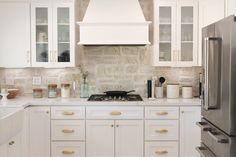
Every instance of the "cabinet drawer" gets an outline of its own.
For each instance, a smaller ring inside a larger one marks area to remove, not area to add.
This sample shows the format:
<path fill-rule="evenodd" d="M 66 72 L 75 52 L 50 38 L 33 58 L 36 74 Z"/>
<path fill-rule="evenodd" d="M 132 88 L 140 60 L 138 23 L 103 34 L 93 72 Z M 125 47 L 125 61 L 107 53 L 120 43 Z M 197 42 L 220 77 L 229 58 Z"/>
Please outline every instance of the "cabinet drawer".
<path fill-rule="evenodd" d="M 85 146 L 84 142 L 52 142 L 51 147 L 52 145 L 52 157 L 66 157 L 64 156 L 69 157 L 85 157 Z"/>
<path fill-rule="evenodd" d="M 51 125 L 51 132 L 52 140 L 85 140 L 85 121 L 83 120 L 52 120 Z"/>
<path fill-rule="evenodd" d="M 145 123 L 145 139 L 148 140 L 178 140 L 179 128 L 178 120 L 146 120 Z"/>
<path fill-rule="evenodd" d="M 179 117 L 179 108 L 177 107 L 146 107 L 145 110 L 145 118 L 148 119 L 178 119 Z"/>
<path fill-rule="evenodd" d="M 85 117 L 85 107 L 52 107 L 51 110 L 51 118 L 54 119 L 84 119 Z"/>
<path fill-rule="evenodd" d="M 163 157 L 161 156 L 166 157 L 178 157 L 178 142 L 146 142 L 145 145 L 145 157 Z"/>
<path fill-rule="evenodd" d="M 86 113 L 87 119 L 143 119 L 143 113 L 144 115 L 143 107 L 108 107 L 104 107 L 99 106 L 101 107 L 87 107 L 86 109 Z"/>

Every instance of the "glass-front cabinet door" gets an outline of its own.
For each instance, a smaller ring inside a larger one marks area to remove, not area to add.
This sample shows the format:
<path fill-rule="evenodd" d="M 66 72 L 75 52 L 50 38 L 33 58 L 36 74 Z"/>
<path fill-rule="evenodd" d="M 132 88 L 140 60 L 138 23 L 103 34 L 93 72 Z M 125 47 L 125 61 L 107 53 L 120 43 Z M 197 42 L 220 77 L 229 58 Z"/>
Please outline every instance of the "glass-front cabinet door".
<path fill-rule="evenodd" d="M 63 4 L 58 3 L 58 4 L 54 6 L 54 24 L 54 31 L 55 37 L 54 44 L 55 54 L 57 57 L 56 56 L 56 61 L 62 65 L 67 65 L 69 66 L 75 60 L 71 58 L 74 58 L 74 34 L 73 9 L 73 5 L 69 4 L 71 3 L 66 4 L 62 3 Z"/>
<path fill-rule="evenodd" d="M 155 18 L 155 23 L 154 40 L 154 44 L 155 50 L 153 50 L 159 53 L 155 53 L 155 58 L 157 65 L 167 66 L 171 65 L 174 59 L 174 55 L 176 39 L 175 30 L 175 23 L 176 19 L 175 15 L 176 9 L 176 2 L 174 1 L 155 1 L 158 2 L 154 5 L 156 5 L 155 14 L 158 18 Z"/>
<path fill-rule="evenodd" d="M 167 66 L 180 67 L 195 66 L 197 65 L 198 53 L 197 24 L 198 26 L 198 2 L 195 0 L 154 0 L 154 66 Z"/>
<path fill-rule="evenodd" d="M 198 50 L 197 43 L 198 45 L 197 30 L 197 25 L 198 23 L 197 18 L 198 14 L 197 7 L 198 4 L 197 1 L 191 0 L 183 0 L 178 3 L 177 8 L 178 15 L 179 15 L 177 19 L 177 29 L 178 27 L 177 34 L 178 59 L 179 61 L 181 66 L 186 66 L 197 65 Z"/>
<path fill-rule="evenodd" d="M 74 10 L 74 6 L 72 2 L 68 3 L 62 3 L 58 2 L 53 4 L 49 3 L 41 4 L 43 3 L 32 3 L 31 8 L 32 15 L 31 19 L 32 25 L 31 23 L 32 31 L 32 65 L 35 67 L 74 67 L 74 39 Z"/>
<path fill-rule="evenodd" d="M 38 4 L 36 5 L 32 4 L 31 24 L 32 30 L 32 46 L 31 44 L 32 50 L 32 60 L 33 66 L 41 66 L 46 65 L 49 61 L 50 63 L 51 40 L 50 39 L 52 38 L 50 33 L 51 27 L 50 29 L 51 25 L 50 20 L 51 20 L 50 11 L 50 6 L 46 4 Z"/>

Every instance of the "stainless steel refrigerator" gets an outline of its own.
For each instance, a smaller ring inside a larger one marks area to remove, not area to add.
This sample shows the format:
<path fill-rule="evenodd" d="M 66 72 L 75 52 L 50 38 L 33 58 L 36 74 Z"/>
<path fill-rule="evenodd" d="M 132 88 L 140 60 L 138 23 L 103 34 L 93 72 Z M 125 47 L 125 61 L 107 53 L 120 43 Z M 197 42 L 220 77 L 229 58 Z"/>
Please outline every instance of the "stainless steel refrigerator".
<path fill-rule="evenodd" d="M 236 17 L 232 15 L 220 21 L 203 28 L 202 33 L 203 37 L 202 42 L 203 40 L 203 75 L 202 96 L 203 94 L 202 103 L 202 115 L 203 117 L 201 122 L 197 123 L 201 128 L 201 136 L 202 146 L 197 148 L 198 151 L 202 157 L 236 157 Z"/>

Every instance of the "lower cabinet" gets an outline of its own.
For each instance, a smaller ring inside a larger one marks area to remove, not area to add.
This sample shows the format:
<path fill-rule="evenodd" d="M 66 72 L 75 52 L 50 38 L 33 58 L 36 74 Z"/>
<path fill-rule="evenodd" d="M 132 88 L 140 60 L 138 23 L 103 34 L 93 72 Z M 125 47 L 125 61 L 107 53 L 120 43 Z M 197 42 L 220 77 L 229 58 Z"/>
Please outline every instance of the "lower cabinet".
<path fill-rule="evenodd" d="M 198 146 L 200 146 L 201 133 L 200 128 L 195 123 L 201 120 L 201 107 L 180 107 L 180 157 L 200 157 L 199 153 L 197 152 L 195 148 Z"/>
<path fill-rule="evenodd" d="M 178 157 L 178 142 L 146 142 L 145 145 L 145 157 L 157 157 L 161 156 L 160 157 L 164 156 L 165 157 Z"/>
<path fill-rule="evenodd" d="M 52 142 L 51 148 L 52 150 L 52 157 L 66 157 L 64 156 L 73 157 L 85 157 L 85 146 L 84 142 Z"/>
<path fill-rule="evenodd" d="M 10 139 L 5 143 L 1 145 L 0 146 L 0 157 L 24 157 L 22 153 L 22 147 L 23 149 L 22 140 L 22 132 L 19 133 L 15 136 Z"/>
<path fill-rule="evenodd" d="M 88 120 L 86 123 L 86 145 L 87 143 L 86 156 L 89 157 L 96 157 L 100 156 L 109 157 L 123 157 L 127 156 L 138 157 L 143 157 L 143 121 L 141 120 Z"/>
<path fill-rule="evenodd" d="M 30 107 L 29 122 L 29 157 L 50 157 L 50 113 L 50 107 Z"/>

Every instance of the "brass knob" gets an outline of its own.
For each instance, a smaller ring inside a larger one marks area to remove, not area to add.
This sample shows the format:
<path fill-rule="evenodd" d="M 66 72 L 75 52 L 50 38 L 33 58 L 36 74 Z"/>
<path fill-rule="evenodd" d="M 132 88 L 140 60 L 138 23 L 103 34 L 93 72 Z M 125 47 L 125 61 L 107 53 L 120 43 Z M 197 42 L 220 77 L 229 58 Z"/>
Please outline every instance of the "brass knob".
<path fill-rule="evenodd" d="M 113 123 L 111 126 L 112 127 L 114 127 Z"/>
<path fill-rule="evenodd" d="M 167 133 L 169 131 L 166 129 L 156 129 L 156 131 L 155 129 L 156 133 Z"/>
<path fill-rule="evenodd" d="M 45 112 L 48 114 L 51 112 L 47 111 Z"/>
<path fill-rule="evenodd" d="M 154 153 L 161 155 L 168 154 L 168 151 L 166 150 L 158 150 Z"/>
<path fill-rule="evenodd" d="M 116 125 L 116 127 L 119 127 L 119 125 Z"/>
<path fill-rule="evenodd" d="M 109 114 L 113 116 L 118 116 L 122 114 L 122 113 L 118 111 L 114 111 Z"/>
<path fill-rule="evenodd" d="M 74 112 L 70 112 L 67 111 L 63 112 L 63 115 L 74 115 Z"/>
<path fill-rule="evenodd" d="M 11 141 L 10 140 L 9 145 L 11 145 L 15 144 L 15 141 Z"/>
<path fill-rule="evenodd" d="M 168 112 L 157 112 L 156 115 L 161 116 L 168 115 Z"/>
<path fill-rule="evenodd" d="M 74 130 L 72 129 L 63 129 L 62 132 L 65 133 L 74 133 Z"/>
<path fill-rule="evenodd" d="M 68 155 L 75 154 L 75 151 L 71 150 L 63 150 L 62 153 Z"/>

